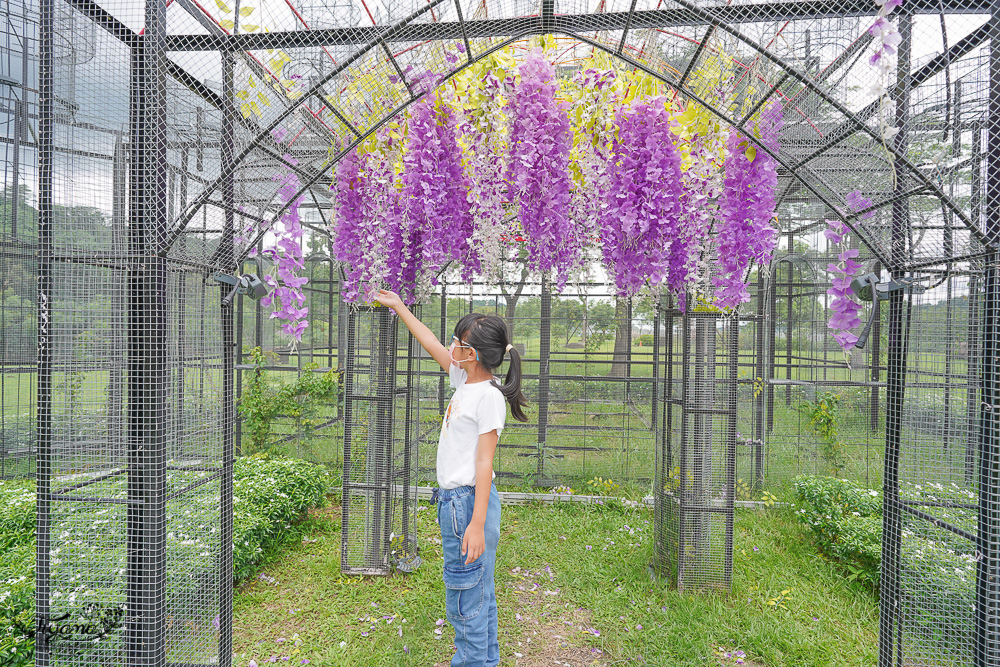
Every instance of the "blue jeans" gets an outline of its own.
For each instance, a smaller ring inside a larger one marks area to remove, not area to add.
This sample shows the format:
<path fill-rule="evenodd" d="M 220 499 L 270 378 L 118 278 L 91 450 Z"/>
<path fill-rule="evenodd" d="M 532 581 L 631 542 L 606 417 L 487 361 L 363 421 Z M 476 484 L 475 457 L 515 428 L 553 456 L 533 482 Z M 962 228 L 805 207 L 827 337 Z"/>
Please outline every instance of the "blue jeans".
<path fill-rule="evenodd" d="M 452 489 L 437 489 L 437 510 L 438 522 L 441 529 L 444 566 L 443 578 L 446 589 L 446 616 L 455 629 L 457 650 L 451 661 L 451 667 L 496 667 L 499 663 L 499 649 L 497 635 L 497 608 L 494 581 L 494 571 L 500 531 L 501 505 L 495 485 L 491 487 L 484 529 L 486 546 L 483 554 L 469 565 L 465 564 L 466 558 L 461 552 L 463 537 L 472 518 L 475 502 L 475 486 L 463 486 Z"/>

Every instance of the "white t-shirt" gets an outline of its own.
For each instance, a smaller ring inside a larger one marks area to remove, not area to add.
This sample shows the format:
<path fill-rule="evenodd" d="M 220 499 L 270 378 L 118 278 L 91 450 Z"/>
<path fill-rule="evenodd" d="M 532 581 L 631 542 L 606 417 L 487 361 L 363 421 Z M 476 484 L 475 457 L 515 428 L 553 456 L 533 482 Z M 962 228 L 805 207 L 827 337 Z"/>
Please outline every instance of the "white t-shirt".
<path fill-rule="evenodd" d="M 466 485 L 474 486 L 476 482 L 475 461 L 479 435 L 487 433 L 495 429 L 499 438 L 505 424 L 506 412 L 506 402 L 500 390 L 489 381 L 466 384 L 467 372 L 454 362 L 449 369 L 450 383 L 455 390 L 443 419 L 437 454 L 437 476 L 439 487 L 448 489 Z"/>

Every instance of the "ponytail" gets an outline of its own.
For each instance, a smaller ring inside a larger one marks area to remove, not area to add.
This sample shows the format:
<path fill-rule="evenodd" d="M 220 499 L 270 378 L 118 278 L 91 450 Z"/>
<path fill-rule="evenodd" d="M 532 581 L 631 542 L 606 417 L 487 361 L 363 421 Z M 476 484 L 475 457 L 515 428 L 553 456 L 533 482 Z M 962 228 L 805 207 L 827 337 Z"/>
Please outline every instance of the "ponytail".
<path fill-rule="evenodd" d="M 528 402 L 521 389 L 521 358 L 519 352 L 509 343 L 506 350 L 510 357 L 509 369 L 504 380 L 504 384 L 498 387 L 508 402 L 510 406 L 512 416 L 519 421 L 527 423 L 528 419 L 523 410 L 523 406 L 527 406 Z"/>
<path fill-rule="evenodd" d="M 506 356 L 510 355 L 510 364 L 503 384 L 498 384 L 495 380 L 491 381 L 501 392 L 509 404 L 513 417 L 522 422 L 527 422 L 528 418 L 522 409 L 529 404 L 521 388 L 521 356 L 510 342 L 510 335 L 505 321 L 500 316 L 471 313 L 461 318 L 455 328 L 455 336 L 465 341 L 478 352 L 479 363 L 489 371 L 500 367 Z"/>

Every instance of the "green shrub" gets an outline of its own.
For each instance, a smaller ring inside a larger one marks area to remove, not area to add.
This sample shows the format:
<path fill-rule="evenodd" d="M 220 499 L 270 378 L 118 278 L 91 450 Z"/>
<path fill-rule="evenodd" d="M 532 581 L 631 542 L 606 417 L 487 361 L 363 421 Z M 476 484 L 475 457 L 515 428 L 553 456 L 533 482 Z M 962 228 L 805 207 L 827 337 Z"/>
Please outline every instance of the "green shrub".
<path fill-rule="evenodd" d="M 801 506 L 797 511 L 797 517 L 813 534 L 821 551 L 844 564 L 851 571 L 849 578 L 877 588 L 881 562 L 882 502 L 880 492 L 861 487 L 848 480 L 829 477 L 799 476 L 793 482 L 797 498 Z"/>
<path fill-rule="evenodd" d="M 837 539 L 829 546 L 829 554 L 846 564 L 851 572 L 848 580 L 855 580 L 878 587 L 881 559 L 882 516 L 849 516 L 841 520 L 837 526 Z"/>
<path fill-rule="evenodd" d="M 33 664 L 34 640 L 15 631 L 12 624 L 16 621 L 24 628 L 32 624 L 34 616 L 34 602 L 35 550 L 34 533 L 33 529 L 28 535 L 28 539 L 0 553 L 0 664 L 12 667 L 26 667 Z"/>
<path fill-rule="evenodd" d="M 839 434 L 838 411 L 841 395 L 829 391 L 816 396 L 815 400 L 809 401 L 799 405 L 799 409 L 809 420 L 809 426 L 822 439 L 822 445 L 820 453 L 829 466 L 832 475 L 838 476 L 846 466 L 847 461 Z"/>
<path fill-rule="evenodd" d="M 329 473 L 324 467 L 299 460 L 275 458 L 259 455 L 239 458 L 234 465 L 234 499 L 233 503 L 234 523 L 233 541 L 234 579 L 239 581 L 251 575 L 270 543 L 280 538 L 288 525 L 297 520 L 310 508 L 322 505 L 329 486 Z"/>
<path fill-rule="evenodd" d="M 253 575 L 265 551 L 282 538 L 288 526 L 311 508 L 322 505 L 330 486 L 328 471 L 324 467 L 297 460 L 272 458 L 264 455 L 239 458 L 234 465 L 234 515 L 233 544 L 234 580 L 239 581 Z M 35 525 L 35 492 L 32 484 L 23 482 L 0 482 L 0 665 L 18 667 L 33 665 L 33 640 L 14 632 L 13 621 L 30 628 L 34 619 Z M 170 604 L 183 607 L 194 604 L 203 593 L 204 567 L 214 565 L 214 559 L 205 559 L 206 539 L 205 526 L 218 512 L 218 494 L 206 485 L 185 498 L 183 512 L 172 512 L 167 523 L 169 592 Z M 80 535 L 79 550 L 99 547 L 109 560 L 120 559 L 124 553 L 125 543 L 122 523 L 107 523 L 107 508 L 95 510 L 78 503 L 65 503 L 72 514 L 73 531 L 100 524 L 102 530 Z M 111 598 L 121 589 L 121 581 L 107 580 Z"/>
<path fill-rule="evenodd" d="M 0 556 L 9 549 L 33 541 L 36 522 L 36 504 L 33 483 L 21 481 L 0 481 L 0 540 Z"/>
<path fill-rule="evenodd" d="M 337 400 L 342 388 L 341 384 L 342 374 L 333 368 L 323 374 L 314 372 L 319 365 L 315 363 L 305 365 L 295 378 L 286 382 L 276 381 L 263 367 L 267 360 L 264 352 L 257 346 L 250 351 L 250 361 L 254 367 L 245 376 L 245 384 L 237 406 L 241 419 L 244 452 L 250 453 L 269 451 L 273 446 L 275 421 L 281 417 L 295 418 L 300 431 L 316 425 L 311 416 L 319 402 Z"/>
<path fill-rule="evenodd" d="M 851 481 L 832 477 L 798 476 L 793 482 L 797 499 L 802 505 L 797 513 L 798 519 L 811 530 L 822 548 L 826 551 L 837 537 L 843 518 L 855 517 L 882 516 L 882 498 L 879 492 L 861 487 Z"/>

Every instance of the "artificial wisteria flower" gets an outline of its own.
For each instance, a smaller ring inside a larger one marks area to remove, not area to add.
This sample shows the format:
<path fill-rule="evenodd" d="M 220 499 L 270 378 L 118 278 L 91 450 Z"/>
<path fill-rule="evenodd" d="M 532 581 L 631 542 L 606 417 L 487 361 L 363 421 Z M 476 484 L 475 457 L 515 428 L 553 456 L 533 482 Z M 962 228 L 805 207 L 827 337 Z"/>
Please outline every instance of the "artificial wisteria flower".
<path fill-rule="evenodd" d="M 750 299 L 745 281 L 745 274 L 752 261 L 763 263 L 770 261 L 776 242 L 776 231 L 771 224 L 776 208 L 775 191 L 777 184 L 776 161 L 763 151 L 753 150 L 746 137 L 733 130 L 728 141 L 728 154 L 725 161 L 725 180 L 719 208 L 718 234 L 716 240 L 716 250 L 720 270 L 713 280 L 716 291 L 716 305 L 721 308 L 733 308 Z M 760 144 L 775 153 L 779 150 L 779 132 L 783 124 L 782 107 L 780 101 L 771 102 L 761 113 L 758 126 Z"/>
<path fill-rule="evenodd" d="M 876 5 L 880 6 L 880 11 L 873 25 L 869 27 L 868 31 L 874 38 L 874 51 L 868 62 L 879 72 L 879 81 L 871 88 L 879 103 L 878 116 L 881 136 L 883 141 L 887 143 L 891 141 L 898 132 L 898 128 L 892 126 L 886 121 L 884 111 L 888 105 L 888 92 L 885 82 L 886 77 L 892 70 L 893 65 L 890 57 L 895 55 L 897 48 L 901 42 L 901 35 L 896 27 L 887 17 L 894 9 L 902 4 L 902 0 L 875 0 Z"/>
<path fill-rule="evenodd" d="M 601 217 L 601 236 L 605 262 L 620 296 L 633 296 L 648 282 L 656 286 L 673 274 L 687 276 L 687 253 L 673 253 L 672 242 L 680 237 L 683 193 L 680 155 L 676 147 L 671 127 L 673 122 L 662 97 L 639 100 L 617 114 L 618 133 L 614 144 L 609 171 L 607 201 Z"/>
<path fill-rule="evenodd" d="M 370 256 L 366 250 L 376 239 L 375 219 L 369 207 L 368 180 L 362 169 L 363 159 L 354 148 L 341 158 L 336 167 L 336 176 L 333 188 L 332 249 L 334 258 L 343 263 L 345 278 L 342 287 L 344 299 L 349 302 L 357 301 L 363 285 L 371 281 L 373 274 Z"/>
<path fill-rule="evenodd" d="M 579 91 L 574 100 L 571 116 L 574 131 L 571 158 L 571 170 L 575 176 L 576 186 L 572 194 L 572 214 L 580 242 L 584 244 L 600 235 L 601 213 L 606 197 L 611 164 L 611 154 L 615 132 L 615 111 L 620 103 L 613 84 L 616 78 L 614 70 L 603 70 L 588 68 L 577 73 L 572 81 Z"/>
<path fill-rule="evenodd" d="M 273 292 L 262 300 L 263 305 L 281 305 L 272 311 L 269 317 L 284 320 L 280 328 L 296 342 L 301 342 L 302 334 L 308 326 L 307 317 L 309 310 L 305 303 L 305 295 L 301 288 L 309 281 L 307 277 L 297 275 L 297 271 L 304 269 L 302 245 L 303 230 L 298 210 L 303 200 L 303 195 L 297 195 L 301 189 L 301 183 L 293 171 L 289 170 L 286 174 L 274 176 L 274 180 L 279 182 L 278 199 L 286 208 L 280 219 L 272 228 L 277 242 L 261 253 L 274 260 L 275 274 L 265 275 L 263 280 L 273 288 Z M 283 158 L 290 164 L 295 165 L 297 161 L 286 153 Z"/>
<path fill-rule="evenodd" d="M 508 199 L 517 205 L 521 225 L 527 239 L 528 264 L 533 270 L 553 273 L 557 286 L 562 288 L 579 255 L 573 250 L 579 243 L 570 217 L 571 195 L 571 177 L 569 171 L 571 132 L 565 106 L 555 99 L 558 87 L 554 67 L 546 58 L 541 47 L 532 48 L 520 68 L 520 83 L 514 90 L 508 109 L 510 131 L 507 175 Z"/>
<path fill-rule="evenodd" d="M 376 132 L 376 145 L 365 154 L 365 165 L 368 176 L 365 189 L 366 203 L 371 220 L 364 250 L 365 262 L 370 274 L 366 279 L 368 292 L 384 287 L 410 297 L 402 278 L 402 268 L 404 261 L 402 254 L 402 242 L 404 226 L 404 210 L 396 167 L 401 160 L 403 146 L 400 123 L 390 122 Z M 366 301 L 375 300 L 367 292 Z"/>
<path fill-rule="evenodd" d="M 493 71 L 488 69 L 480 79 L 467 92 L 468 107 L 462 129 L 466 146 L 466 167 L 470 184 L 469 199 L 474 226 L 466 270 L 473 270 L 477 261 L 480 274 L 488 283 L 498 279 L 506 243 L 504 238 L 510 236 L 503 206 L 506 126 L 501 94 L 503 83 Z"/>
<path fill-rule="evenodd" d="M 832 330 L 834 338 L 846 356 L 858 340 L 858 336 L 850 330 L 860 326 L 861 306 L 849 286 L 862 266 L 854 260 L 859 254 L 858 249 L 845 249 L 838 254 L 839 264 L 830 263 L 826 269 L 834 275 L 827 293 L 832 298 L 829 307 L 833 313 L 826 325 Z M 840 219 L 826 220 L 827 229 L 823 233 L 829 243 L 838 245 L 844 243 L 847 237 L 848 229 Z M 856 190 L 848 194 L 844 199 L 853 212 L 863 211 L 871 207 L 872 201 L 862 195 L 860 191 Z M 860 216 L 861 220 L 874 217 L 874 211 L 867 211 Z"/>
<path fill-rule="evenodd" d="M 676 270 L 669 274 L 665 285 L 674 296 L 681 311 L 686 309 L 688 291 L 698 292 L 702 285 L 707 286 L 711 265 L 706 247 L 709 243 L 709 232 L 717 214 L 717 202 L 723 183 L 721 164 L 725 139 L 716 124 L 709 122 L 696 122 L 700 113 L 708 113 L 690 105 L 681 118 L 689 117 L 692 122 L 690 126 L 680 125 L 676 128 L 684 138 L 678 146 L 687 149 L 687 163 L 683 173 L 683 198 L 680 231 L 671 244 L 671 253 L 674 257 L 673 264 Z"/>
<path fill-rule="evenodd" d="M 858 340 L 858 336 L 850 331 L 862 324 L 859 315 L 861 308 L 860 304 L 853 300 L 853 293 L 850 287 L 851 281 L 862 266 L 853 260 L 859 255 L 858 249 L 844 249 L 838 256 L 839 264 L 829 264 L 827 270 L 835 274 L 827 294 L 833 297 L 829 307 L 833 313 L 827 323 L 828 327 L 835 332 L 833 337 L 846 355 Z"/>
<path fill-rule="evenodd" d="M 436 273 L 450 260 L 458 261 L 464 269 L 464 277 L 469 280 L 479 268 L 477 258 L 470 244 L 473 231 L 472 215 L 468 199 L 469 184 L 462 165 L 461 151 L 457 141 L 457 121 L 455 112 L 437 96 L 428 94 L 411 106 L 408 129 L 409 144 L 403 159 L 402 194 L 406 219 L 402 241 L 404 264 L 400 278 L 401 284 L 416 290 L 412 299 L 417 300 L 436 280 Z"/>

